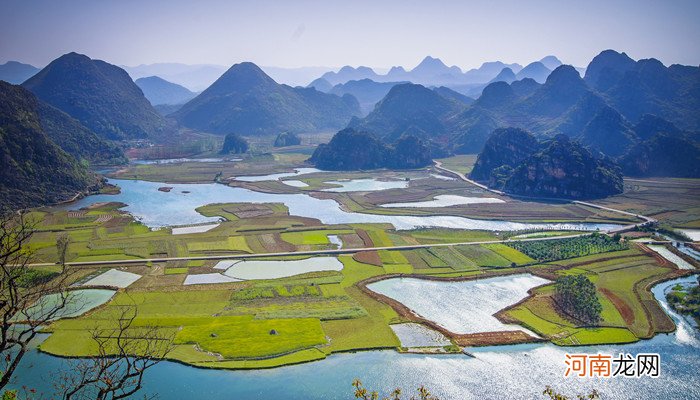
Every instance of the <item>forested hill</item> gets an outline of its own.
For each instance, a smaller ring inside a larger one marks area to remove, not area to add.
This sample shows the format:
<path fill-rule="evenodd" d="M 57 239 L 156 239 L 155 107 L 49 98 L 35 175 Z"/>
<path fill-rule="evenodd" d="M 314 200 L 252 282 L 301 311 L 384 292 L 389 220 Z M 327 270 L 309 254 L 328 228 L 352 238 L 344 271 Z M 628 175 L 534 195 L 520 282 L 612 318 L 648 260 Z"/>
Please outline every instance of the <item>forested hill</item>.
<path fill-rule="evenodd" d="M 470 177 L 475 180 L 484 182 L 493 188 L 520 195 L 539 197 L 585 199 L 604 197 L 622 192 L 623 186 L 621 169 L 605 156 L 597 156 L 577 142 L 564 135 L 559 135 L 552 139 L 540 143 L 529 133 L 517 128 L 497 129 L 490 137 L 479 156 Z"/>
<path fill-rule="evenodd" d="M 233 66 L 208 88 L 172 115 L 184 126 L 218 134 L 234 132 L 244 135 L 276 135 L 283 131 L 295 133 L 310 132 L 341 128 L 347 124 L 352 117 L 360 114 L 359 102 L 351 95 L 338 96 L 317 91 L 315 88 L 293 88 L 276 82 L 253 63 L 245 62 Z"/>
<path fill-rule="evenodd" d="M 0 82 L 0 208 L 5 211 L 54 203 L 72 198 L 76 193 L 98 187 L 100 183 L 99 179 L 89 172 L 86 167 L 58 146 L 51 138 L 44 127 L 45 123 L 39 113 L 41 108 L 34 96 L 20 87 Z M 56 125 L 51 127 L 55 132 L 60 126 Z M 67 122 L 64 118 L 58 122 Z M 67 126 L 76 126 L 68 122 Z"/>
<path fill-rule="evenodd" d="M 59 57 L 21 85 L 31 91 L 40 99 L 65 112 L 102 137 L 116 140 L 144 138 L 164 132 L 168 126 L 166 122 L 147 100 L 142 92 L 123 69 L 99 60 L 93 60 L 82 54 L 70 53 Z"/>

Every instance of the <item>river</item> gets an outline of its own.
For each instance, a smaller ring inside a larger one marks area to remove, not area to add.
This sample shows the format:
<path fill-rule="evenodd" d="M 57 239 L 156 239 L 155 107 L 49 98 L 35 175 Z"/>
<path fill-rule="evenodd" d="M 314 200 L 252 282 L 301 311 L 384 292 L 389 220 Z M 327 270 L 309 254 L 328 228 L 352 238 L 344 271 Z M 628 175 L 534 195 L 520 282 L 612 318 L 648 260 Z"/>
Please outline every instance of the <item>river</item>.
<path fill-rule="evenodd" d="M 700 338 L 697 331 L 682 317 L 668 309 L 663 293 L 677 283 L 695 280 L 692 276 L 663 283 L 654 287 L 653 293 L 678 325 L 676 332 L 627 345 L 566 348 L 548 344 L 535 344 L 468 349 L 475 357 L 464 355 L 426 355 L 400 354 L 394 351 L 375 351 L 333 355 L 322 361 L 267 370 L 235 371 L 199 369 L 171 362 L 163 362 L 148 371 L 142 394 L 159 394 L 161 399 L 209 399 L 352 399 L 352 379 L 359 378 L 369 387 L 387 393 L 396 386 L 411 394 L 414 387 L 423 384 L 442 399 L 524 399 L 543 398 L 541 393 L 547 384 L 569 395 L 597 389 L 605 399 L 700 399 Z M 661 376 L 657 378 L 564 378 L 564 355 L 568 353 L 602 353 L 615 355 L 619 353 L 659 353 L 661 357 Z M 16 386 L 26 385 L 46 394 L 51 393 L 58 371 L 67 367 L 73 362 L 31 350 L 20 364 Z"/>
<path fill-rule="evenodd" d="M 128 204 L 125 209 L 146 225 L 153 228 L 168 226 L 195 224 L 217 221 L 219 219 L 204 216 L 195 211 L 196 208 L 207 204 L 240 202 L 257 203 L 284 203 L 289 209 L 291 215 L 318 219 L 326 224 L 369 223 L 390 223 L 398 229 L 413 229 L 421 227 L 437 227 L 476 230 L 492 230 L 507 231 L 531 229 L 536 228 L 558 230 L 608 230 L 619 226 L 612 224 L 580 223 L 525 223 L 496 220 L 479 220 L 456 216 L 405 216 L 370 214 L 344 211 L 337 202 L 331 199 L 317 199 L 306 194 L 282 194 L 264 193 L 236 187 L 231 187 L 219 184 L 175 184 L 130 180 L 113 180 L 109 181 L 121 187 L 121 193 L 116 195 L 103 194 L 85 197 L 74 203 L 63 205 L 63 209 L 77 209 L 99 202 L 120 202 Z M 169 193 L 157 190 L 164 186 L 172 187 Z"/>

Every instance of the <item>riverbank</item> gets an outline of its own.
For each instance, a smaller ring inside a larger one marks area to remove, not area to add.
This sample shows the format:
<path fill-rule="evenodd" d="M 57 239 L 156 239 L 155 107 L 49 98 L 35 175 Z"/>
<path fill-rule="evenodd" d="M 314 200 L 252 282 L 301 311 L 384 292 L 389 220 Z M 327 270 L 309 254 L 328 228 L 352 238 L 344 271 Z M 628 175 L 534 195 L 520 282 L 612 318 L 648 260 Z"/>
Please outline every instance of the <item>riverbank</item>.
<path fill-rule="evenodd" d="M 686 322 L 673 311 L 669 311 L 678 328 L 673 334 L 656 336 L 652 339 L 625 345 L 576 347 L 576 354 L 628 354 L 655 353 L 661 356 L 661 375 L 657 378 L 644 377 L 632 379 L 616 377 L 602 381 L 594 378 L 564 378 L 566 353 L 572 353 L 571 349 L 545 344 L 487 347 L 468 349 L 471 356 L 459 354 L 446 355 L 400 354 L 394 351 L 380 351 L 334 354 L 321 361 L 269 370 L 249 371 L 235 371 L 199 369 L 166 361 L 149 370 L 144 381 L 143 393 L 147 395 L 159 394 L 162 398 L 181 400 L 203 397 L 214 400 L 232 398 L 345 399 L 351 396 L 350 383 L 358 377 L 369 387 L 387 394 L 397 386 L 409 391 L 417 385 L 426 385 L 434 395 L 448 399 L 512 398 L 519 399 L 539 398 L 546 383 L 569 397 L 596 388 L 603 398 L 613 400 L 644 396 L 649 393 L 662 393 L 669 398 L 700 398 L 700 377 L 687 371 L 700 367 L 700 339 L 696 331 L 690 330 Z M 53 393 L 53 377 L 57 371 L 66 371 L 71 362 L 31 350 L 21 365 L 15 387 L 27 386 L 48 397 Z M 654 286 L 657 301 L 663 302 L 665 287 L 675 286 L 676 280 Z"/>

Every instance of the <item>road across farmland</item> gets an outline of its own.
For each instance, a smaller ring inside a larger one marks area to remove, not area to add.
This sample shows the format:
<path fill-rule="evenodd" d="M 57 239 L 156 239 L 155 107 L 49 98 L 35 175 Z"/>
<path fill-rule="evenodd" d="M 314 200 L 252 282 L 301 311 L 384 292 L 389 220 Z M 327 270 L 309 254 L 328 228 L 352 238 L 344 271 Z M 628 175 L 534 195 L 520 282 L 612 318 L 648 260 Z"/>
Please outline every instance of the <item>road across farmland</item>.
<path fill-rule="evenodd" d="M 320 250 L 248 254 L 246 253 L 238 253 L 180 257 L 169 257 L 134 259 L 93 261 L 71 262 L 66 264 L 72 266 L 95 266 L 104 265 L 156 263 L 174 261 L 207 260 L 242 259 L 249 259 L 269 257 L 304 256 L 351 254 L 364 251 L 390 250 L 399 251 L 426 248 L 505 243 L 513 241 L 512 239 L 503 239 L 501 240 L 479 241 L 431 244 L 402 245 L 377 247 Z M 653 218 L 582 201 L 572 201 L 573 203 L 634 217 L 641 219 L 643 222 L 627 225 L 609 231 L 606 233 L 617 233 L 656 222 Z M 472 180 L 460 173 L 444 167 L 440 161 L 435 161 L 435 167 L 466 182 L 498 195 L 507 196 L 504 192 L 490 188 Z M 576 234 L 538 238 L 516 239 L 520 241 L 532 241 L 553 240 L 578 237 L 591 234 L 589 231 Z M 562 201 L 562 199 L 538 198 L 519 196 L 510 196 L 532 200 L 550 200 Z M 36 267 L 56 265 L 55 263 L 36 263 L 30 265 Z"/>
<path fill-rule="evenodd" d="M 113 260 L 71 262 L 65 264 L 72 266 L 88 266 L 122 264 L 140 264 L 148 262 L 158 262 L 200 260 L 246 259 L 272 257 L 303 256 L 349 254 L 366 251 L 389 250 L 408 250 L 437 247 L 445 247 L 467 245 L 475 245 L 504 243 L 516 241 L 531 241 L 552 240 L 577 237 L 591 234 L 591 232 L 585 232 L 576 234 L 539 238 L 511 239 L 447 243 L 406 245 L 337 249 L 302 251 L 263 253 L 257 253 L 253 254 L 241 253 L 222 254 L 201 256 L 171 257 Z M 37 263 L 30 266 L 48 266 L 55 265 L 55 263 Z"/>
<path fill-rule="evenodd" d="M 627 216 L 631 216 L 643 220 L 643 222 L 627 225 L 608 231 L 608 233 L 612 233 L 623 232 L 634 228 L 656 223 L 656 219 L 646 216 L 612 208 L 584 201 L 573 200 L 572 203 L 620 214 Z M 455 176 L 464 181 L 479 187 L 485 190 L 501 196 L 507 196 L 527 200 L 531 200 L 558 201 L 560 202 L 567 201 L 559 198 L 532 197 L 516 195 L 509 195 L 502 191 L 490 188 L 482 184 L 468 178 L 464 175 L 456 171 L 451 170 L 443 166 L 442 162 L 435 160 L 434 162 L 436 168 Z"/>

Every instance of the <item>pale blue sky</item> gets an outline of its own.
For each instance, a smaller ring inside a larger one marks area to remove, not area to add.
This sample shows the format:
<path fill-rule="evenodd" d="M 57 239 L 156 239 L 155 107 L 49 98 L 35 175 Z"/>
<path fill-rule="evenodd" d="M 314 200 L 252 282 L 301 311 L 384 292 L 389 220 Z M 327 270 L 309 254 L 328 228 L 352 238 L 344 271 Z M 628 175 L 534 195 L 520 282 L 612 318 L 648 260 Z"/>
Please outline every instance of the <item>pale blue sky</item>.
<path fill-rule="evenodd" d="M 161 62 L 204 63 L 227 65 L 246 60 L 263 65 L 283 67 L 361 65 L 384 67 L 395 65 L 413 67 L 426 55 L 437 56 L 448 64 L 468 69 L 494 59 L 525 64 L 549 54 L 557 55 L 565 63 L 584 66 L 600 51 L 609 48 L 627 52 L 634 59 L 654 57 L 665 63 L 700 64 L 700 0 L 556 1 L 378 1 L 357 0 L 339 1 L 246 1 L 44 0 L 0 0 L 0 61 L 17 60 L 41 66 L 64 53 L 75 51 L 116 64 L 133 65 Z"/>

